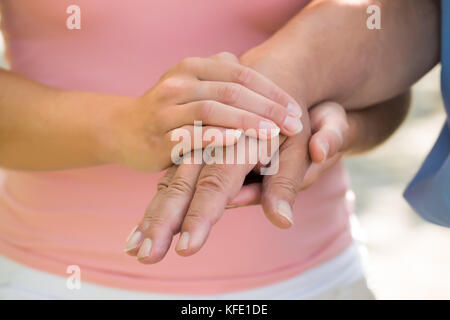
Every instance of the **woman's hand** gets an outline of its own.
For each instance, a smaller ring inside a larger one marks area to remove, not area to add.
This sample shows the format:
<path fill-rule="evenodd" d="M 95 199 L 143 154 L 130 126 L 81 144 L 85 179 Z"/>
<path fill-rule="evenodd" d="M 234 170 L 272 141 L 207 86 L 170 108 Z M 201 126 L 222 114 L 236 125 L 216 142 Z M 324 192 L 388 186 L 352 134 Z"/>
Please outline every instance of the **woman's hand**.
<path fill-rule="evenodd" d="M 115 161 L 136 170 L 153 172 L 163 170 L 172 164 L 171 151 L 179 141 L 172 141 L 172 135 L 181 128 L 186 130 L 193 140 L 194 121 L 201 121 L 204 127 L 215 127 L 223 132 L 224 141 L 214 141 L 214 145 L 223 145 L 234 144 L 241 133 L 224 129 L 228 128 L 245 130 L 256 129 L 255 137 L 262 139 L 269 139 L 280 132 L 286 135 L 294 135 L 303 128 L 298 118 L 302 111 L 295 100 L 264 76 L 253 70 L 240 64 L 236 57 L 228 53 L 222 53 L 208 58 L 187 58 L 167 72 L 154 87 L 140 97 L 134 99 L 128 104 L 117 110 L 112 118 L 113 128 L 109 144 Z M 202 147 L 210 145 L 212 141 L 204 141 Z M 194 145 L 192 140 L 190 146 Z"/>

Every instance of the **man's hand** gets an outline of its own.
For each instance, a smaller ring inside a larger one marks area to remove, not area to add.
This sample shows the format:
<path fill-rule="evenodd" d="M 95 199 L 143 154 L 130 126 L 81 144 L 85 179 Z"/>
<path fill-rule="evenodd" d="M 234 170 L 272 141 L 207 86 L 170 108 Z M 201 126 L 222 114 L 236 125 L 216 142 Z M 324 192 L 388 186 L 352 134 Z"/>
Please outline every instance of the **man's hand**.
<path fill-rule="evenodd" d="M 369 150 L 385 141 L 398 127 L 406 116 L 410 103 L 410 91 L 393 99 L 362 110 L 352 111 L 346 111 L 339 104 L 331 102 L 322 103 L 312 108 L 310 112 L 310 119 L 313 134 L 309 143 L 309 152 L 313 161 L 309 167 L 299 189 L 304 190 L 317 181 L 323 174 L 332 167 L 346 154 L 359 153 Z M 260 182 L 256 181 L 244 186 L 236 197 L 228 203 L 228 208 L 252 205 L 263 203 L 266 213 L 270 214 L 270 209 L 276 201 L 277 194 L 285 194 L 285 199 L 295 199 L 297 193 L 295 188 L 283 187 L 272 182 L 275 177 L 261 177 Z M 286 175 L 276 179 L 288 182 L 292 186 L 296 183 L 291 178 L 291 170 L 287 170 Z M 290 156 L 290 151 L 288 147 L 283 153 L 292 158 L 287 162 L 291 165 L 298 165 L 294 156 Z"/>
<path fill-rule="evenodd" d="M 255 164 L 247 162 L 243 164 L 220 164 L 202 165 L 182 164 L 169 170 L 159 185 L 159 191 L 148 208 L 143 219 L 137 228 L 128 239 L 126 251 L 129 255 L 137 256 L 141 263 L 154 263 L 160 261 L 165 255 L 170 246 L 173 237 L 176 233 L 182 232 L 176 248 L 178 254 L 186 256 L 191 255 L 198 251 L 204 244 L 212 227 L 220 218 L 230 200 L 234 198 L 242 187 L 246 175 L 254 168 Z M 307 162 L 294 169 L 299 182 L 304 175 L 309 164 L 309 159 L 307 147 L 310 136 L 310 127 L 305 103 L 299 103 L 300 99 L 296 98 L 297 103 L 302 107 L 302 122 L 303 130 L 289 143 L 291 152 L 297 155 L 296 160 L 303 159 Z M 277 212 L 269 216 L 272 222 L 281 227 L 287 227 L 291 225 L 292 215 L 281 206 Z M 275 79 L 283 79 L 286 87 L 294 82 L 286 76 L 276 64 L 261 73 L 282 87 Z M 246 149 L 247 154 L 258 151 Z M 284 143 L 285 137 L 282 137 L 280 143 Z M 284 166 L 284 156 L 280 166 Z M 247 136 L 240 139 L 249 139 Z M 234 145 L 227 148 L 235 148 Z"/>

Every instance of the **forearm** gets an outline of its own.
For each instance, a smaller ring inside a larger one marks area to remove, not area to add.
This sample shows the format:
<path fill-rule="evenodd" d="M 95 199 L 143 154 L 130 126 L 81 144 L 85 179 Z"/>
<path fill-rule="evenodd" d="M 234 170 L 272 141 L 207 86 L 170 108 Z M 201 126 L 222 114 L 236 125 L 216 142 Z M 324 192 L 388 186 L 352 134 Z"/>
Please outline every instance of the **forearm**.
<path fill-rule="evenodd" d="M 409 91 L 405 93 L 387 101 L 369 107 L 361 110 L 347 111 L 347 117 L 349 128 L 349 138 L 342 148 L 348 154 L 355 154 L 367 151 L 379 145 L 389 138 L 398 128 L 405 119 L 409 109 L 411 95 Z"/>
<path fill-rule="evenodd" d="M 65 91 L 47 87 L 4 70 L 0 70 L 0 166 L 20 170 L 52 170 L 91 166 L 103 163 L 106 155 L 102 153 L 106 150 L 104 146 L 105 138 L 101 135 L 102 127 L 106 122 L 110 110 L 116 105 L 124 102 L 125 97 L 82 92 Z"/>
<path fill-rule="evenodd" d="M 436 1 L 386 0 L 382 1 L 368 0 L 353 1 L 335 0 L 316 0 L 304 9 L 270 39 L 253 49 L 251 54 L 266 58 L 268 64 L 275 64 L 282 72 L 293 73 L 297 88 L 304 101 L 310 106 L 325 100 L 335 101 L 350 109 L 365 107 L 395 97 L 403 92 L 437 63 L 439 59 L 439 8 Z M 378 4 L 381 9 L 381 30 L 369 30 L 366 25 L 367 14 L 366 9 L 371 4 Z"/>

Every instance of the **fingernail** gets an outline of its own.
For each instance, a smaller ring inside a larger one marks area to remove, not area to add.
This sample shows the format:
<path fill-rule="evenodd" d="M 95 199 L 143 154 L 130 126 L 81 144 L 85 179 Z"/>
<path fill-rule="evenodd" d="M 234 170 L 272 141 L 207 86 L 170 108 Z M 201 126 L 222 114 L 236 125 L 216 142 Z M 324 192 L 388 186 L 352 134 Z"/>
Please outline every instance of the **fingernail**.
<path fill-rule="evenodd" d="M 286 117 L 286 118 L 283 124 L 283 126 L 287 131 L 295 133 L 299 133 L 303 128 L 302 124 L 299 118 L 296 117 L 290 114 Z"/>
<path fill-rule="evenodd" d="M 289 103 L 287 107 L 287 110 L 291 113 L 292 113 L 297 117 L 301 117 L 302 113 L 301 107 L 292 103 Z"/>
<path fill-rule="evenodd" d="M 130 236 L 125 249 L 126 252 L 134 249 L 138 246 L 142 238 L 142 234 L 140 231 L 136 231 L 138 232 L 135 232 Z"/>
<path fill-rule="evenodd" d="M 131 232 L 126 239 L 126 243 L 127 242 L 129 241 L 131 237 L 137 229 L 138 227 L 139 226 L 135 226 L 135 227 Z"/>
<path fill-rule="evenodd" d="M 320 141 L 319 144 L 319 146 L 322 151 L 324 155 L 324 157 L 322 161 L 323 163 L 327 158 L 327 157 L 329 150 L 329 143 L 326 141 Z"/>
<path fill-rule="evenodd" d="M 234 137 L 238 140 L 241 136 L 242 135 L 242 131 L 240 130 L 234 130 Z"/>
<path fill-rule="evenodd" d="M 149 256 L 152 245 L 152 243 L 151 239 L 147 238 L 145 238 L 141 246 L 137 255 L 137 258 L 144 258 Z"/>
<path fill-rule="evenodd" d="M 293 217 L 292 210 L 290 205 L 287 201 L 281 200 L 280 199 L 277 203 L 277 213 L 284 217 L 289 221 L 292 226 L 293 224 Z"/>
<path fill-rule="evenodd" d="M 330 127 L 327 129 L 335 133 L 338 137 L 340 141 L 341 146 L 342 145 L 344 141 L 342 131 L 334 127 Z"/>
<path fill-rule="evenodd" d="M 189 244 L 190 234 L 187 232 L 183 232 L 180 237 L 176 247 L 176 251 L 179 251 L 188 249 Z"/>
<path fill-rule="evenodd" d="M 280 128 L 275 124 L 271 122 L 267 121 L 262 121 L 260 122 L 259 131 L 259 136 L 262 138 L 268 139 L 269 137 L 272 138 L 279 135 L 280 131 Z"/>

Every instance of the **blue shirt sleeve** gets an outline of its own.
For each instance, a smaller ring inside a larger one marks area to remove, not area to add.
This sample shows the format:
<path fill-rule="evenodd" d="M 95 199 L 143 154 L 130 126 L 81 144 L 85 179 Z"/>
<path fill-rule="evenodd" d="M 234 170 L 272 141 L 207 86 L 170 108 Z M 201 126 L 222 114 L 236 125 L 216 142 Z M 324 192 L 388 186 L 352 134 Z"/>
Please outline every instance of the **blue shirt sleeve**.
<path fill-rule="evenodd" d="M 447 120 L 443 128 L 436 144 L 428 156 L 420 170 L 405 191 L 404 196 L 415 210 L 426 220 L 443 226 L 450 227 L 450 128 Z"/>

